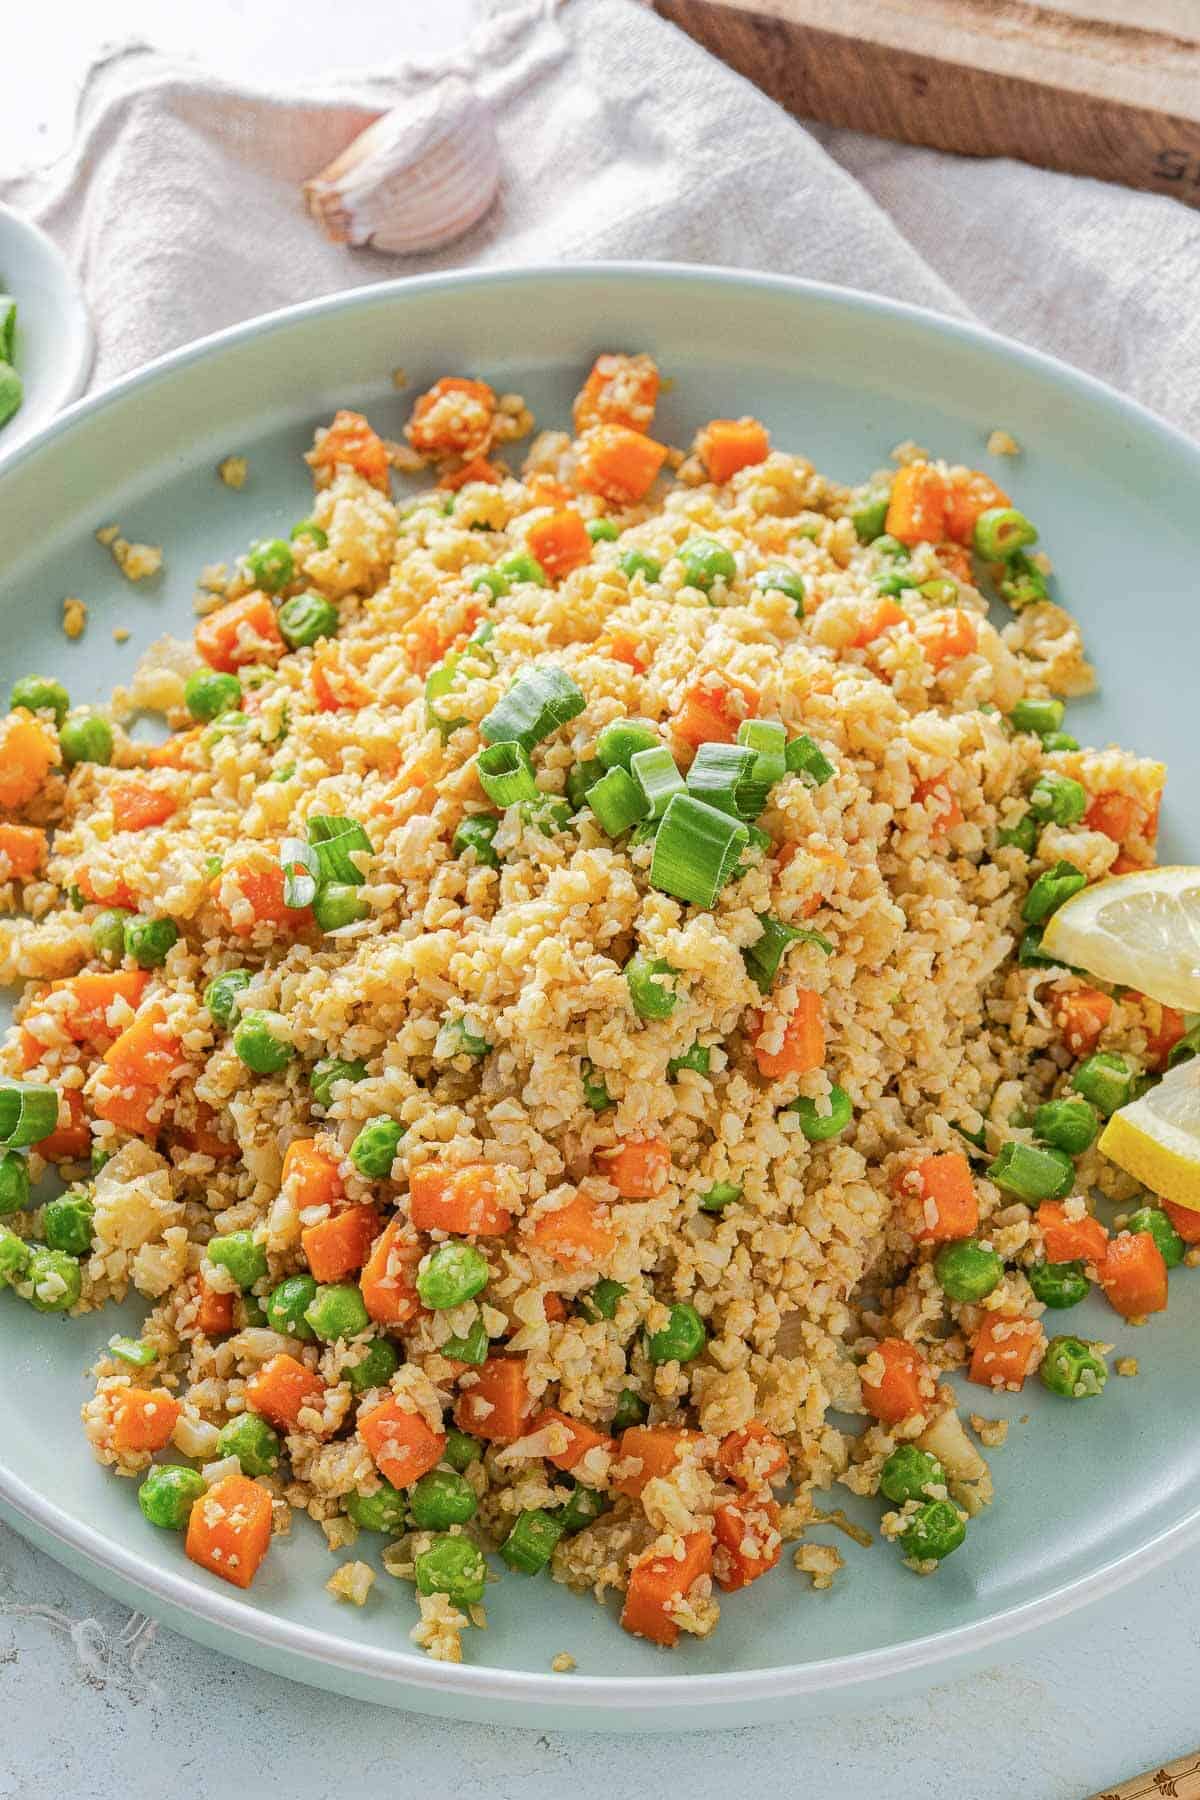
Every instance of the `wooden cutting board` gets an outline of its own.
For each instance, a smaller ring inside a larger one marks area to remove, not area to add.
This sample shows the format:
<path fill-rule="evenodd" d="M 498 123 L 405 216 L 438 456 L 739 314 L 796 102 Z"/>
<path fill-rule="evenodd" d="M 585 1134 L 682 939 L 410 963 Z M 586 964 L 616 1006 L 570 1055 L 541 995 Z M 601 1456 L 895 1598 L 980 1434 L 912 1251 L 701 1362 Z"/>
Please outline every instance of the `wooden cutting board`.
<path fill-rule="evenodd" d="M 796 114 L 898 140 L 976 156 L 1004 156 L 1152 190 L 1200 207 L 1200 0 L 885 0 L 652 0 L 654 7 Z"/>

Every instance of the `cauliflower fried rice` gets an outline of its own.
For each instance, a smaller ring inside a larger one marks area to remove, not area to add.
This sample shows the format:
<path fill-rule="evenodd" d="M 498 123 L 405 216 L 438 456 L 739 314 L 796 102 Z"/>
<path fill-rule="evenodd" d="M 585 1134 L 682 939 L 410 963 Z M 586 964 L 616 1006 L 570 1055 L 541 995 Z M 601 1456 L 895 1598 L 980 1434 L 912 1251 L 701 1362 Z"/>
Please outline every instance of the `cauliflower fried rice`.
<path fill-rule="evenodd" d="M 1 1054 L 0 1273 L 41 1310 L 87 1311 L 136 1289 L 151 1305 L 138 1340 L 113 1340 L 82 1421 L 99 1462 L 138 1483 L 143 1513 L 215 1576 L 245 1587 L 296 1509 L 320 1523 L 334 1552 L 381 1543 L 384 1569 L 415 1586 L 417 1644 L 453 1660 L 482 1612 L 489 1549 L 507 1565 L 495 1606 L 541 1569 L 578 1590 L 620 1591 L 624 1626 L 660 1645 L 702 1635 L 818 1516 L 814 1495 L 836 1484 L 884 1500 L 883 1529 L 918 1573 L 932 1572 L 993 1494 L 989 1467 L 959 1418 L 948 1372 L 1010 1392 L 1035 1375 L 1067 1398 L 1101 1391 L 1105 1348 L 1047 1332 L 1075 1269 L 1135 1320 L 1166 1302 L 1160 1224 L 1108 1233 L 1086 1195 L 1128 1203 L 1135 1188 L 1094 1150 L 1095 1123 L 1176 1047 L 1183 1021 L 1137 993 L 1108 993 L 1039 953 L 1039 924 L 1073 887 L 1153 862 L 1163 765 L 1065 736 L 1061 702 L 1093 685 L 1076 622 L 1055 602 L 1031 526 L 990 478 L 902 445 L 892 469 L 847 489 L 771 443 L 756 420 L 712 421 L 686 450 L 653 439 L 658 372 L 647 356 L 600 357 L 564 430 L 534 436 L 516 475 L 503 458 L 533 423 L 521 399 L 454 377 L 420 397 L 401 446 L 347 412 L 315 434 L 311 512 L 292 535 L 204 573 L 195 645 L 163 640 L 103 715 L 87 714 L 41 677 L 18 683 L 0 741 L 0 976 L 22 994 Z M 825 1587 L 841 1557 L 801 1544 L 796 1568 Z M 170 735 L 152 750 L 124 728 L 146 709 L 164 714 Z M 372 1572 L 354 1560 L 330 1590 L 362 1605 Z M 47 1163 L 62 1165 L 68 1194 L 49 1205 L 33 1191 Z M 404 504 L 390 497 L 395 470 L 438 484 Z M 975 583 L 987 579 L 1014 609 L 998 630 Z"/>

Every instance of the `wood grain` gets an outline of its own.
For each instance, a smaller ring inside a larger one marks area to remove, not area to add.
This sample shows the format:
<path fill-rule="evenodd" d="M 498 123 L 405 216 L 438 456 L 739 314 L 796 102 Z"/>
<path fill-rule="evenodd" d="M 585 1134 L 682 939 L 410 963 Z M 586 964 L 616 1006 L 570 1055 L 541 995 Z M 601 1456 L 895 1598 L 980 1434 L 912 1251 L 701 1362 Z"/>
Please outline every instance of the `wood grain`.
<path fill-rule="evenodd" d="M 1200 1800 L 1200 1751 L 1152 1772 L 1148 1772 L 1093 1796 L 1090 1800 Z"/>
<path fill-rule="evenodd" d="M 1042 0 L 733 0 L 653 0 L 656 8 L 795 114 L 901 141 L 977 156 L 1005 156 L 1159 192 L 1200 207 L 1200 5 L 1187 0 Z"/>

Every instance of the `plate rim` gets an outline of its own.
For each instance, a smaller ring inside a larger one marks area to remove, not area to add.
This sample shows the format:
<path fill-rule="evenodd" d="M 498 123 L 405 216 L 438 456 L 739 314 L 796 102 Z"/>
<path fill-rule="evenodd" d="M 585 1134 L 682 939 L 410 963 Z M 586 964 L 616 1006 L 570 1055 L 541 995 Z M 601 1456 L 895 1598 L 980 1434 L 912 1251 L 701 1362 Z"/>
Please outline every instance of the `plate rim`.
<path fill-rule="evenodd" d="M 897 1676 L 927 1673 L 1045 1626 L 1112 1594 L 1200 1541 L 1200 1498 L 1188 1513 L 1133 1547 L 1035 1596 L 969 1623 L 874 1649 L 769 1668 L 642 1677 L 573 1673 L 569 1683 L 554 1674 L 432 1662 L 405 1649 L 358 1643 L 250 1606 L 181 1572 L 157 1569 L 31 1487 L 0 1456 L 0 1494 L 20 1528 L 21 1519 L 130 1589 L 230 1635 L 233 1653 L 248 1657 L 255 1644 L 299 1661 L 313 1678 L 324 1668 L 386 1684 L 485 1701 L 533 1703 L 554 1710 L 608 1714 L 786 1700 L 877 1685 Z M 532 282 L 553 286 L 616 278 L 633 283 L 668 280 L 754 290 L 835 306 L 876 321 L 903 320 L 1015 362 L 1061 389 L 1076 391 L 1166 441 L 1200 479 L 1200 447 L 1182 429 L 1093 375 L 977 323 L 851 287 L 718 265 L 617 260 L 448 271 L 368 284 L 279 308 L 176 348 L 72 404 L 27 437 L 0 453 L 0 480 L 86 420 L 200 360 L 314 317 L 399 301 L 414 293 L 475 287 L 502 288 Z"/>

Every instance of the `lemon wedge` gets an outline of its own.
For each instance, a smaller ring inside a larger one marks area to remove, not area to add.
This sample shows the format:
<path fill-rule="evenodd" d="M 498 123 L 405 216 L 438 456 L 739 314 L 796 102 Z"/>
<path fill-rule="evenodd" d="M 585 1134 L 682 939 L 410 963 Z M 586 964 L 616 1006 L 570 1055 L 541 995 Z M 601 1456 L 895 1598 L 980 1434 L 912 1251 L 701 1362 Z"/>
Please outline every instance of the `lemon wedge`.
<path fill-rule="evenodd" d="M 1137 990 L 1159 1002 L 1187 1012 L 1200 1012 L 1200 867 L 1168 866 L 1130 872 L 1089 886 L 1064 903 L 1047 921 L 1041 948 L 1057 961 L 1084 969 L 1098 979 Z"/>
<path fill-rule="evenodd" d="M 1200 1210 L 1200 1059 L 1193 1059 L 1178 1066 L 1140 1098 L 1113 1114 L 1099 1139 L 1099 1150 L 1153 1193 L 1185 1207 Z"/>

